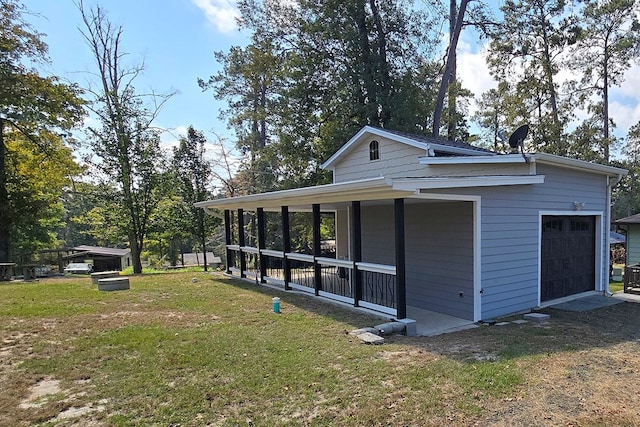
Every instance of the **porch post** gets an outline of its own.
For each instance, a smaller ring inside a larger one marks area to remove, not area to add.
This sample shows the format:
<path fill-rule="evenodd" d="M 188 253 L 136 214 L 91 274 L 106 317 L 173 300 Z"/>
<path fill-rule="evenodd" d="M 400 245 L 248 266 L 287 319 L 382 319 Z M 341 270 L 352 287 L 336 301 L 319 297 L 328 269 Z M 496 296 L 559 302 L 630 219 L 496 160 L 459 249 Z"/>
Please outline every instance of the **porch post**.
<path fill-rule="evenodd" d="M 284 255 L 283 260 L 284 278 L 284 282 L 285 290 L 291 289 L 289 285 L 291 281 L 291 271 L 287 257 L 287 253 L 291 252 L 290 228 L 289 221 L 289 213 L 288 206 L 282 206 L 281 209 L 283 241 L 283 249 Z"/>
<path fill-rule="evenodd" d="M 396 300 L 397 318 L 402 319 L 406 318 L 406 294 L 405 271 L 405 236 L 404 199 L 394 199 L 395 242 L 396 278 L 397 295 Z"/>
<path fill-rule="evenodd" d="M 313 228 L 313 244 L 314 266 L 314 275 L 315 295 L 319 295 L 319 292 L 322 288 L 322 277 L 321 266 L 315 258 L 321 256 L 321 241 L 320 222 L 321 218 L 320 211 L 320 204 L 312 204 Z"/>
<path fill-rule="evenodd" d="M 266 282 L 264 278 L 267 274 L 266 257 L 265 258 L 261 250 L 265 249 L 265 223 L 264 212 L 263 208 L 257 208 L 256 212 L 257 216 L 257 222 L 258 228 L 257 232 L 259 253 L 258 257 L 260 266 L 260 282 L 264 283 Z"/>
<path fill-rule="evenodd" d="M 362 298 L 362 277 L 358 270 L 357 263 L 362 261 L 361 221 L 361 206 L 360 201 L 352 201 L 352 230 L 353 252 L 353 258 L 354 266 L 353 271 L 354 299 L 354 306 L 359 306 L 359 302 Z"/>
<path fill-rule="evenodd" d="M 241 250 L 245 245 L 244 217 L 243 209 L 237 209 L 238 220 L 238 243 L 240 247 L 239 255 L 240 257 L 240 273 L 241 273 L 240 277 L 242 278 L 246 277 L 245 270 L 246 272 L 246 258 L 245 253 Z"/>
<path fill-rule="evenodd" d="M 226 273 L 231 275 L 231 257 L 232 252 L 228 247 L 231 243 L 231 213 L 228 209 L 224 211 L 224 227 L 225 233 L 226 267 Z"/>

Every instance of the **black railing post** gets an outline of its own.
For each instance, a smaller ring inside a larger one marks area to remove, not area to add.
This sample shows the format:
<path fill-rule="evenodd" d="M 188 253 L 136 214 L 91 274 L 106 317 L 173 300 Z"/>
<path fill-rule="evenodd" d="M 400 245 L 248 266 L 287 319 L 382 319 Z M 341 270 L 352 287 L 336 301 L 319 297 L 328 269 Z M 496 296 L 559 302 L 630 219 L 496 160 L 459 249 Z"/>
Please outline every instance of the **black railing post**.
<path fill-rule="evenodd" d="M 238 243 L 240 247 L 239 253 L 240 261 L 240 274 L 242 278 L 246 277 L 245 270 L 246 272 L 246 256 L 242 249 L 245 245 L 244 217 L 243 209 L 237 209 L 238 220 Z"/>
<path fill-rule="evenodd" d="M 232 252 L 229 248 L 229 245 L 231 245 L 231 213 L 228 209 L 224 211 L 224 223 L 225 235 L 226 271 L 227 274 L 231 274 L 232 261 L 231 256 L 232 258 Z"/>
<path fill-rule="evenodd" d="M 321 254 L 321 232 L 320 228 L 321 217 L 319 204 L 312 204 L 313 228 L 313 252 L 314 258 L 313 262 L 314 268 L 314 279 L 315 295 L 319 295 L 319 291 L 322 290 L 322 273 L 321 266 L 317 259 Z"/>
<path fill-rule="evenodd" d="M 283 249 L 284 255 L 283 259 L 284 277 L 284 282 L 285 290 L 290 290 L 291 275 L 291 271 L 288 260 L 287 255 L 291 250 L 290 228 L 289 219 L 289 213 L 288 206 L 282 206 L 281 209 L 283 240 Z"/>
<path fill-rule="evenodd" d="M 358 307 L 359 303 L 362 298 L 362 290 L 363 286 L 362 281 L 362 277 L 357 267 L 357 263 L 362 261 L 362 251 L 361 228 L 361 206 L 360 201 L 352 201 L 352 230 L 353 252 L 353 260 L 354 264 L 353 271 L 354 299 L 354 306 Z"/>
<path fill-rule="evenodd" d="M 404 199 L 394 199 L 395 244 L 396 274 L 397 298 L 397 318 L 402 319 L 406 318 L 406 294 L 405 271 L 405 236 Z"/>
<path fill-rule="evenodd" d="M 263 255 L 262 250 L 265 249 L 265 244 L 266 238 L 265 234 L 266 230 L 264 212 L 263 208 L 257 208 L 256 212 L 257 218 L 257 222 L 258 230 L 257 228 L 259 254 L 258 254 L 260 282 L 265 284 L 265 277 L 267 273 L 266 257 Z"/>

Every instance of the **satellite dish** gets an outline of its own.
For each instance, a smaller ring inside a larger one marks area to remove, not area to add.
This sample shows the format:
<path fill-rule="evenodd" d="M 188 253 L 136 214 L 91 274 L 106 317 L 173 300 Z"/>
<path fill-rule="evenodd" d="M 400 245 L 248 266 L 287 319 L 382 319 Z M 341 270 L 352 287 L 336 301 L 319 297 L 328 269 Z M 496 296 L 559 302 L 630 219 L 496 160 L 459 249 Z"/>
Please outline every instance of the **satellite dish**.
<path fill-rule="evenodd" d="M 508 141 L 510 146 L 513 150 L 517 150 L 518 148 L 524 159 L 527 164 L 529 163 L 529 160 L 525 154 L 524 155 L 523 142 L 527 135 L 529 130 L 529 125 L 525 124 L 519 127 L 513 132 Z"/>
<path fill-rule="evenodd" d="M 527 135 L 529 130 L 529 125 L 525 124 L 516 129 L 516 131 L 509 137 L 509 144 L 511 148 L 515 149 L 519 147 L 522 151 L 523 142 Z"/>

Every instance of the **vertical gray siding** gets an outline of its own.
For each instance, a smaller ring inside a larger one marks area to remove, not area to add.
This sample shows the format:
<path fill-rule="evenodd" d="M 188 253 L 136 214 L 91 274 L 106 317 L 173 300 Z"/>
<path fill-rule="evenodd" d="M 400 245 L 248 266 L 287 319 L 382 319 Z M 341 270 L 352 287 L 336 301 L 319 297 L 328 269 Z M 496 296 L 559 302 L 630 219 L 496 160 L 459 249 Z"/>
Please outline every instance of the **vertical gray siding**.
<path fill-rule="evenodd" d="M 405 210 L 406 226 L 406 255 L 407 305 L 434 311 L 466 319 L 473 320 L 473 206 L 471 202 L 433 203 L 407 203 Z"/>
<path fill-rule="evenodd" d="M 340 209 L 336 211 L 335 221 L 336 221 L 335 228 L 336 226 L 336 259 L 349 259 L 349 253 L 348 249 L 349 243 L 349 232 L 348 221 L 349 221 L 347 209 Z"/>
<path fill-rule="evenodd" d="M 363 203 L 361 207 L 362 249 L 362 260 L 365 262 L 389 265 L 395 265 L 395 250 L 394 219 L 393 204 L 376 205 L 372 206 Z"/>
<path fill-rule="evenodd" d="M 627 227 L 628 230 L 626 238 L 626 260 L 627 265 L 631 265 L 635 264 L 640 263 L 640 224 L 629 224 Z"/>
<path fill-rule="evenodd" d="M 473 205 L 469 202 L 437 203 L 406 201 L 405 212 L 406 275 L 407 287 L 407 305 L 473 320 L 473 224 L 472 219 Z M 395 265 L 395 246 L 393 204 L 362 207 L 363 261 L 382 264 Z M 460 298 L 460 291 L 464 296 Z"/>

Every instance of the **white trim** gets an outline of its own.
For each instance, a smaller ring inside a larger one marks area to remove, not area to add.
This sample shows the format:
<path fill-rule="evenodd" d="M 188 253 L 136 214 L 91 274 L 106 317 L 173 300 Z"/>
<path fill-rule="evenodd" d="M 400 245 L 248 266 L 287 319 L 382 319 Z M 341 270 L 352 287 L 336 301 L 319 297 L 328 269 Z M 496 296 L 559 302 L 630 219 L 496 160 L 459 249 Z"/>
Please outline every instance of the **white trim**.
<path fill-rule="evenodd" d="M 554 155 L 546 153 L 531 153 L 526 155 L 529 160 L 529 164 L 541 163 L 546 164 L 550 164 L 578 170 L 603 173 L 609 176 L 623 176 L 627 174 L 627 170 L 571 158 Z M 506 154 L 504 155 L 484 155 L 468 157 L 460 157 L 456 156 L 448 157 L 436 157 L 422 156 L 418 158 L 419 164 L 428 165 L 446 165 L 469 164 L 492 164 L 525 163 L 525 160 L 521 154 Z"/>
<path fill-rule="evenodd" d="M 603 173 L 609 176 L 622 176 L 627 175 L 628 171 L 624 169 L 589 162 L 581 160 L 544 153 L 536 153 L 530 156 L 532 161 L 546 164 L 550 164 L 583 171 Z"/>
<path fill-rule="evenodd" d="M 283 251 L 279 251 L 267 249 L 261 249 L 260 252 L 264 255 L 273 257 L 278 258 L 284 258 L 284 254 L 285 255 Z"/>
<path fill-rule="evenodd" d="M 321 257 L 316 257 L 315 259 L 319 264 L 323 265 L 341 267 L 349 268 L 353 268 L 354 264 L 354 262 L 349 260 L 341 260 L 333 258 Z"/>
<path fill-rule="evenodd" d="M 236 251 L 240 251 L 240 246 L 238 245 L 232 244 L 228 244 L 230 245 L 226 245 L 227 249 L 233 250 Z"/>
<path fill-rule="evenodd" d="M 524 175 L 506 176 L 492 175 L 489 176 L 451 177 L 417 178 L 401 178 L 392 180 L 392 189 L 395 190 L 419 192 L 421 190 L 437 189 L 460 188 L 478 187 L 539 184 L 544 183 L 545 175 Z"/>
<path fill-rule="evenodd" d="M 605 288 L 602 272 L 603 268 L 603 237 L 602 239 L 604 214 L 602 211 L 571 211 L 573 210 L 561 211 L 551 210 L 549 211 L 538 211 L 538 222 L 538 292 L 537 305 L 541 306 L 542 303 L 541 298 L 541 273 L 542 267 L 541 263 L 542 227 L 542 220 L 543 216 L 592 216 L 596 217 L 595 224 L 595 240 L 594 244 L 596 253 L 594 255 L 595 266 L 594 279 L 594 291 L 603 291 Z M 608 235 L 607 240 L 608 243 Z"/>
<path fill-rule="evenodd" d="M 354 305 L 354 299 L 352 298 L 339 295 L 330 293 L 325 291 L 319 291 L 318 295 L 325 298 L 338 301 L 349 304 L 352 306 Z"/>
<path fill-rule="evenodd" d="M 259 254 L 260 252 L 261 251 L 257 248 L 255 247 L 244 246 L 240 247 L 240 249 L 242 252 L 247 253 Z"/>
<path fill-rule="evenodd" d="M 356 262 L 355 264 L 359 270 L 364 271 L 379 273 L 383 274 L 396 275 L 396 266 L 392 266 L 388 265 L 378 264 L 362 262 Z"/>
<path fill-rule="evenodd" d="M 425 156 L 419 157 L 419 164 L 426 165 L 435 165 L 480 164 L 497 164 L 520 163 L 526 163 L 521 154 L 507 154 L 505 155 L 484 155 L 465 157 L 452 156 L 450 157 L 433 157 Z"/>
<path fill-rule="evenodd" d="M 396 317 L 397 315 L 397 309 L 392 308 L 383 306 L 365 301 L 360 300 L 359 302 L 359 306 L 370 309 L 376 311 L 391 315 L 391 316 Z"/>
<path fill-rule="evenodd" d="M 289 282 L 289 287 L 293 289 L 307 293 L 315 294 L 315 289 L 310 287 L 305 287 L 307 286 L 300 285 L 294 282 Z"/>
<path fill-rule="evenodd" d="M 314 256 L 312 255 L 289 252 L 290 253 L 286 253 L 286 258 L 300 261 L 313 262 L 314 262 Z"/>
<path fill-rule="evenodd" d="M 326 161 L 320 165 L 322 169 L 332 169 L 336 161 L 346 152 L 350 150 L 352 146 L 368 134 L 374 136 L 385 138 L 423 150 L 427 153 L 433 150 L 455 154 L 460 154 L 476 156 L 485 156 L 488 154 L 484 151 L 476 150 L 468 148 L 458 147 L 431 142 L 421 141 L 416 141 L 415 139 L 396 134 L 385 130 L 368 126 L 364 126 Z"/>
<path fill-rule="evenodd" d="M 473 203 L 473 264 L 474 312 L 474 322 L 482 321 L 482 283 L 481 272 L 482 256 L 481 252 L 482 248 L 482 232 L 481 228 L 482 220 L 481 197 L 478 197 Z"/>

